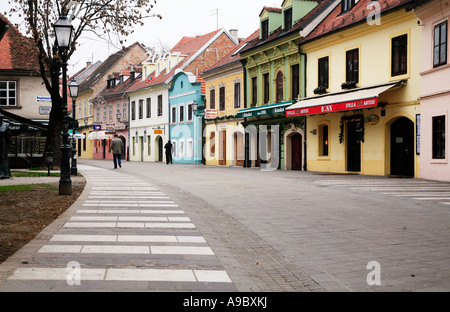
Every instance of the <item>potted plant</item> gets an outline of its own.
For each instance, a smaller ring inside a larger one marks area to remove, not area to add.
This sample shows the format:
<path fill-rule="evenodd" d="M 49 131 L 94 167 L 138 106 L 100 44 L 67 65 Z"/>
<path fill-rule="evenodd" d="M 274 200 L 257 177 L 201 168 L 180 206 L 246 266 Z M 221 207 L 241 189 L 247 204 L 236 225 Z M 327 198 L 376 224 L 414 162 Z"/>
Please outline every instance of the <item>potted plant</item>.
<path fill-rule="evenodd" d="M 327 87 L 323 86 L 320 86 L 318 87 L 313 90 L 314 94 L 323 94 L 327 92 L 326 89 L 327 91 Z"/>
<path fill-rule="evenodd" d="M 348 89 L 355 88 L 356 86 L 356 82 L 354 81 L 347 81 L 349 82 L 345 82 L 341 84 L 341 88 L 344 89 Z"/>

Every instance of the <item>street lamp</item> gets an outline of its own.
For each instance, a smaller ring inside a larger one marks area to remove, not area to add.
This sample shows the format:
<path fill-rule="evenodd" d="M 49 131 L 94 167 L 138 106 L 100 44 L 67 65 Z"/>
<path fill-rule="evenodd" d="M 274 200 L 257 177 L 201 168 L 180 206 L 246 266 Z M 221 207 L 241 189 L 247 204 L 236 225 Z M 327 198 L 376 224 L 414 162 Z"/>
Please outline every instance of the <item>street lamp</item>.
<path fill-rule="evenodd" d="M 72 195 L 72 182 L 70 178 L 70 158 L 71 148 L 69 144 L 68 122 L 67 103 L 67 69 L 68 53 L 71 43 L 73 27 L 66 16 L 61 16 L 56 23 L 53 24 L 56 37 L 56 44 L 59 49 L 59 53 L 61 57 L 62 73 L 62 84 L 63 82 L 62 91 L 63 110 L 65 117 L 65 123 L 63 127 L 61 154 L 61 171 L 59 185 L 59 195 Z"/>
<path fill-rule="evenodd" d="M 77 83 L 73 78 L 69 84 L 68 84 L 70 95 L 72 99 L 72 112 L 73 116 L 72 129 L 72 159 L 71 174 L 76 176 L 77 174 L 77 166 L 76 153 L 77 153 L 75 136 L 76 126 L 75 128 L 76 118 L 76 98 L 78 97 L 79 87 L 78 83 Z"/>

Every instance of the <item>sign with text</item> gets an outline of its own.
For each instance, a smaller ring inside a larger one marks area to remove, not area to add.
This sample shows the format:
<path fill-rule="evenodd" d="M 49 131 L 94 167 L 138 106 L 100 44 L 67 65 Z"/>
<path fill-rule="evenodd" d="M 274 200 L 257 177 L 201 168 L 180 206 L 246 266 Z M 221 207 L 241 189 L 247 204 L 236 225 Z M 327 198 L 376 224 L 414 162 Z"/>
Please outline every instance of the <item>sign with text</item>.
<path fill-rule="evenodd" d="M 373 97 L 375 98 L 345 102 L 330 104 L 314 106 L 289 110 L 286 111 L 286 117 L 290 117 L 297 116 L 315 114 L 320 114 L 357 109 L 367 108 L 372 107 L 376 107 L 378 103 L 378 97 Z"/>
<path fill-rule="evenodd" d="M 218 113 L 217 109 L 205 109 L 205 119 L 212 119 L 217 118 L 218 114 Z"/>

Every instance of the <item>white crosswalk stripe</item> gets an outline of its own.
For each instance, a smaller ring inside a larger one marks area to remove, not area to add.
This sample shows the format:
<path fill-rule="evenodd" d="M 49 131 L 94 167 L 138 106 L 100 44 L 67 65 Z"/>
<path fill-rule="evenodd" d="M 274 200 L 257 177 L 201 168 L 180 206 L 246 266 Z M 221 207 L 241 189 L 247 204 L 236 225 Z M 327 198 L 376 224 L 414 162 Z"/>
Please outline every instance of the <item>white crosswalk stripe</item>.
<path fill-rule="evenodd" d="M 388 195 L 400 197 L 409 198 L 416 200 L 429 202 L 434 201 L 437 203 L 450 205 L 450 184 L 444 182 L 434 181 L 398 179 L 388 179 L 384 180 L 376 179 L 366 179 L 362 181 L 348 180 L 319 180 L 314 182 L 317 184 L 323 186 L 328 186 L 343 187 L 357 191 L 365 191 L 376 192 L 383 195 Z"/>

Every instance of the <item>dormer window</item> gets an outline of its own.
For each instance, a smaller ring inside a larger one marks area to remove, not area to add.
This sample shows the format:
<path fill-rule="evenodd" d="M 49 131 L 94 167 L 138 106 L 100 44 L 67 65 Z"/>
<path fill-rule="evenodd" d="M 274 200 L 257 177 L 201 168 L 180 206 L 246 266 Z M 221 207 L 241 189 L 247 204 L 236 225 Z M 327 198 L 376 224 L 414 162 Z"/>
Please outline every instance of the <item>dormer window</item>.
<path fill-rule="evenodd" d="M 292 8 L 291 8 L 284 10 L 284 30 L 287 31 L 291 29 L 292 27 Z"/>
<path fill-rule="evenodd" d="M 268 38 L 269 34 L 269 21 L 268 19 L 261 22 L 261 32 L 262 40 L 266 40 Z"/>
<path fill-rule="evenodd" d="M 345 13 L 349 11 L 355 6 L 356 2 L 355 0 L 342 0 L 341 5 L 342 9 L 342 13 Z"/>

